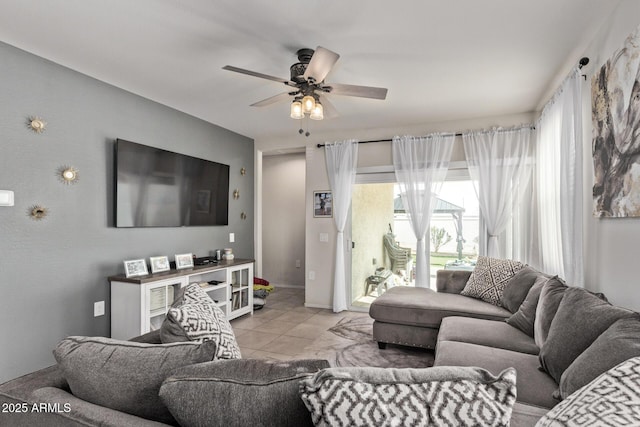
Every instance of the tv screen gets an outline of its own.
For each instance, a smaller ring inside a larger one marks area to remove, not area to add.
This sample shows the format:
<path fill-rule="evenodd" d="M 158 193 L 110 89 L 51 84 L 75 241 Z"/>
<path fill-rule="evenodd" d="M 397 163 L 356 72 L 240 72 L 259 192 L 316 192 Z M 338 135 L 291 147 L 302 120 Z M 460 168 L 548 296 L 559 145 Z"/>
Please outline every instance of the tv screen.
<path fill-rule="evenodd" d="M 115 196 L 116 227 L 166 227 L 228 225 L 229 173 L 229 166 L 128 141 L 117 139 L 115 147 L 116 181 Z"/>

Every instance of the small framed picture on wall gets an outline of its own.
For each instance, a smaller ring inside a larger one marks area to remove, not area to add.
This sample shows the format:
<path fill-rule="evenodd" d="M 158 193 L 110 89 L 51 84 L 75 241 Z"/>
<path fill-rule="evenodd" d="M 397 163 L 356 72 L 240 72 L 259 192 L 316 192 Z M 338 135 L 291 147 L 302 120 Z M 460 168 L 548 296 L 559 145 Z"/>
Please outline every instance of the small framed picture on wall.
<path fill-rule="evenodd" d="M 187 253 L 185 254 L 177 254 L 175 255 L 175 259 L 176 269 L 180 269 L 193 268 L 194 266 L 192 253 Z"/>
<path fill-rule="evenodd" d="M 313 204 L 313 210 L 315 218 L 328 218 L 332 217 L 332 195 L 331 191 L 314 191 Z"/>
<path fill-rule="evenodd" d="M 150 257 L 151 272 L 154 273 L 162 272 L 170 270 L 170 265 L 169 260 L 167 256 L 158 256 L 156 257 Z"/>
<path fill-rule="evenodd" d="M 131 277 L 142 276 L 149 274 L 148 273 L 146 261 L 143 259 L 139 259 L 137 260 L 132 260 L 124 261 L 125 273 L 127 278 Z"/>

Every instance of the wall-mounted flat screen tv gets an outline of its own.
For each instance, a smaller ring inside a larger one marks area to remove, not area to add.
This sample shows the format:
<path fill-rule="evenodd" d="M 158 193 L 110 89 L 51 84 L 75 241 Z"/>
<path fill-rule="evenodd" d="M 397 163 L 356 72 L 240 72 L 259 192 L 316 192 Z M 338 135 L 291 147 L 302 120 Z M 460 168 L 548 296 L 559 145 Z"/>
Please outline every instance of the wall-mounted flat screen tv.
<path fill-rule="evenodd" d="M 115 146 L 115 193 L 115 227 L 168 227 L 228 225 L 229 183 L 229 165 L 201 159 L 128 141 L 117 138 Z"/>

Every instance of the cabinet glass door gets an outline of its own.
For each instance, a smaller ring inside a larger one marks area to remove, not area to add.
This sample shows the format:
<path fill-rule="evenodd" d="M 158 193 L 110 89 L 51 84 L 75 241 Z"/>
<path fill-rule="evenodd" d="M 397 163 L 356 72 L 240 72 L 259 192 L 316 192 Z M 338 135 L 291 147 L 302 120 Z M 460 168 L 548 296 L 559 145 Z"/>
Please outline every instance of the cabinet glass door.
<path fill-rule="evenodd" d="M 150 288 L 148 294 L 148 315 L 150 330 L 156 330 L 160 328 L 168 311 L 177 295 L 180 288 L 180 283 L 173 283 Z"/>

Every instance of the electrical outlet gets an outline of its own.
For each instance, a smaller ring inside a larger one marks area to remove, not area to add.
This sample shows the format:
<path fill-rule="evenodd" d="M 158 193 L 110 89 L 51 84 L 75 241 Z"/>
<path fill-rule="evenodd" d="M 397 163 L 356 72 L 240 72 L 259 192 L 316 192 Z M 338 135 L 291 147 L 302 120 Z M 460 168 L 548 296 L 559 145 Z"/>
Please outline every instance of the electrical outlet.
<path fill-rule="evenodd" d="M 99 301 L 94 303 L 94 317 L 96 317 L 103 316 L 105 313 L 105 302 L 103 301 Z"/>
<path fill-rule="evenodd" d="M 295 267 L 297 268 L 301 268 L 301 261 L 302 260 L 298 259 L 295 262 Z"/>
<path fill-rule="evenodd" d="M 309 276 L 309 280 L 315 280 L 315 271 L 311 270 L 313 271 L 309 271 L 308 278 Z"/>

